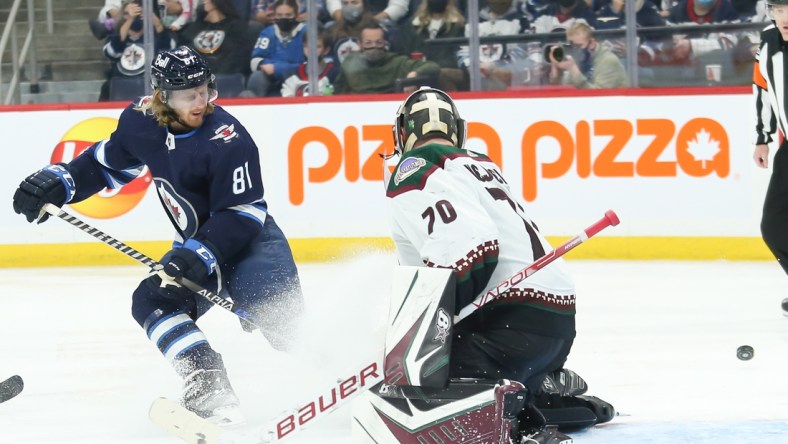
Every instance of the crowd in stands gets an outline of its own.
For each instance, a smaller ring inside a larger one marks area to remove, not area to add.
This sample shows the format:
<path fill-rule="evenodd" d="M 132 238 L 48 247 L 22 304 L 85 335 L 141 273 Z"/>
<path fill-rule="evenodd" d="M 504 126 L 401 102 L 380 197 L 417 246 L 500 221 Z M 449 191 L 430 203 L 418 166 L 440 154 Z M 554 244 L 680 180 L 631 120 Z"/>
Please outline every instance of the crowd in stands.
<path fill-rule="evenodd" d="M 624 29 L 627 5 L 633 5 L 638 28 L 656 28 L 637 37 L 637 64 L 641 78 L 672 71 L 678 79 L 694 79 L 696 84 L 706 84 L 706 67 L 719 65 L 712 80 L 741 78 L 744 85 L 758 44 L 758 25 L 744 29 L 722 30 L 677 25 L 767 22 L 763 0 L 479 0 L 479 37 L 536 35 L 531 39 L 503 38 L 499 41 L 485 39 L 479 48 L 480 74 L 483 90 L 496 90 L 561 85 L 568 88 L 612 88 L 629 86 L 625 32 L 600 32 Z M 452 92 L 470 89 L 471 48 L 460 41 L 470 35 L 466 0 L 311 0 L 317 8 L 316 56 L 319 63 L 320 95 L 401 92 L 426 83 Z M 185 43 L 204 55 L 216 75 L 234 76 L 238 85 L 232 93 L 243 97 L 310 95 L 306 63 L 309 53 L 306 0 L 154 0 L 152 40 L 155 52 Z M 116 77 L 142 77 L 147 39 L 140 0 L 106 0 L 98 15 L 89 25 L 94 35 L 105 42 L 104 55 L 112 63 L 100 100 L 111 100 L 110 89 Z"/>

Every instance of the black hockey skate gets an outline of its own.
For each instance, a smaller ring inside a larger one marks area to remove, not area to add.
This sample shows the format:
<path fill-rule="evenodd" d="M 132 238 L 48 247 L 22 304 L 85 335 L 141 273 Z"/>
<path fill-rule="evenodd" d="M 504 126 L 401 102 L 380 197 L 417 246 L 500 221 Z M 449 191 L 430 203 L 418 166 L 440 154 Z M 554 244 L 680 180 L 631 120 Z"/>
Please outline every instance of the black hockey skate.
<path fill-rule="evenodd" d="M 543 427 L 535 428 L 528 430 L 521 434 L 518 441 L 515 441 L 515 444 L 571 444 L 574 442 L 572 438 L 564 434 L 558 430 L 557 426 L 545 426 Z"/>
<path fill-rule="evenodd" d="M 185 408 L 218 425 L 229 426 L 239 425 L 245 422 L 243 415 L 240 409 L 240 403 L 234 391 L 224 370 L 212 369 L 199 369 L 188 375 L 185 380 L 184 391 L 180 402 Z"/>

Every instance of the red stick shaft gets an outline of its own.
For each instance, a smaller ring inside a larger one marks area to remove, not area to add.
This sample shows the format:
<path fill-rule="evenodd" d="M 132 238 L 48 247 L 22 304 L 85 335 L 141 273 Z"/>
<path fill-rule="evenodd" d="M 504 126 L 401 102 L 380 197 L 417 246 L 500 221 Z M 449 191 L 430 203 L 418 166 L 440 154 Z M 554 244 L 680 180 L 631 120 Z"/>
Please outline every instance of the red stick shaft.
<path fill-rule="evenodd" d="M 513 287 L 520 282 L 551 263 L 609 226 L 614 226 L 619 224 L 619 218 L 613 210 L 607 210 L 603 218 L 597 221 L 587 228 L 580 234 L 575 236 L 538 259 L 528 266 L 521 270 L 486 293 L 480 296 L 471 304 L 462 309 L 459 314 L 455 317 L 455 322 L 459 321 L 480 307 L 496 298 L 503 292 Z"/>

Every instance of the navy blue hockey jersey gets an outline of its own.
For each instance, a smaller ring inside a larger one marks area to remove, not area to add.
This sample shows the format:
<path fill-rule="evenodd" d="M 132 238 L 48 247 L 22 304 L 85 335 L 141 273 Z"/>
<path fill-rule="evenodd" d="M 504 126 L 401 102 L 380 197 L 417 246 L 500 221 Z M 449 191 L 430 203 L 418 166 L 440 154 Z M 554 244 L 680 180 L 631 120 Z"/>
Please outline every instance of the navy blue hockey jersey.
<path fill-rule="evenodd" d="M 260 234 L 267 215 L 267 211 L 260 168 L 258 148 L 246 130 L 235 118 L 218 106 L 214 106 L 214 112 L 206 116 L 202 126 L 185 134 L 173 134 L 166 128 L 159 126 L 154 117 L 136 109 L 133 103 L 122 112 L 117 128 L 110 138 L 97 142 L 70 163 L 68 167 L 76 183 L 77 191 L 72 203 L 86 199 L 105 187 L 116 188 L 123 186 L 144 172 L 145 165 L 149 168 L 158 195 L 182 241 L 191 237 L 211 246 L 221 263 L 229 261 Z"/>

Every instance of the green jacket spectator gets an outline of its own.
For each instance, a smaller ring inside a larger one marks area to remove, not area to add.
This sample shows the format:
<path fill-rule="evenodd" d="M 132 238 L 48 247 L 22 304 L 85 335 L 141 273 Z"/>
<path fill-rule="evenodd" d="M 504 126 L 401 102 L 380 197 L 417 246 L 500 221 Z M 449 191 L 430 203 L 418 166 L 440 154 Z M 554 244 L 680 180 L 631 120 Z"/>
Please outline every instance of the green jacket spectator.
<path fill-rule="evenodd" d="M 556 58 L 555 47 L 551 49 L 549 57 L 551 65 L 549 77 L 550 83 L 558 83 L 571 84 L 578 88 L 590 89 L 621 88 L 629 86 L 629 79 L 621 60 L 607 47 L 599 43 L 593 36 L 593 31 L 590 26 L 582 22 L 576 22 L 566 30 L 567 38 L 571 44 L 570 54 Z"/>
<path fill-rule="evenodd" d="M 420 77 L 429 77 L 433 81 L 424 83 L 434 83 L 441 68 L 436 63 L 420 59 L 413 59 L 407 56 L 392 53 L 388 51 L 388 44 L 385 39 L 383 29 L 380 25 L 372 23 L 364 26 L 361 32 L 360 39 L 361 51 L 350 53 L 341 64 L 341 69 L 334 86 L 335 94 L 353 94 L 386 93 L 394 92 L 395 83 L 397 79 Z"/>

